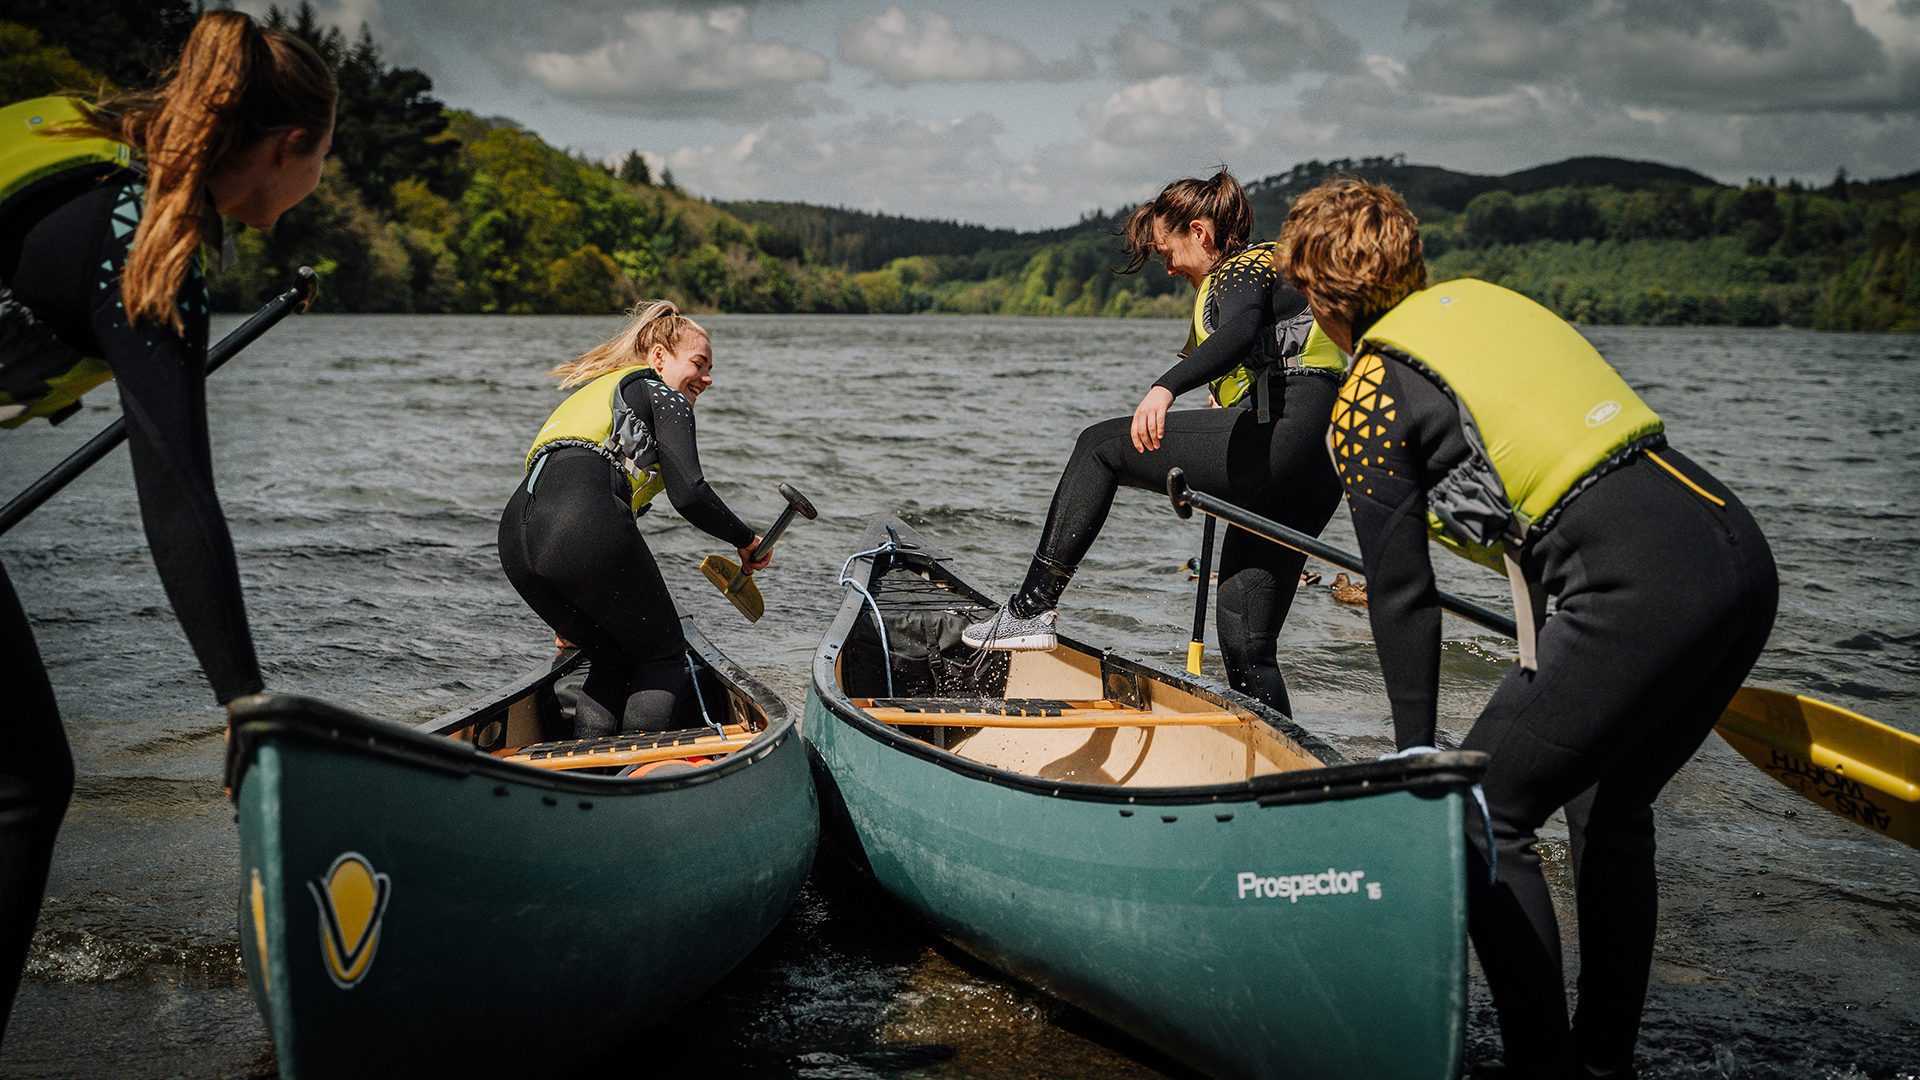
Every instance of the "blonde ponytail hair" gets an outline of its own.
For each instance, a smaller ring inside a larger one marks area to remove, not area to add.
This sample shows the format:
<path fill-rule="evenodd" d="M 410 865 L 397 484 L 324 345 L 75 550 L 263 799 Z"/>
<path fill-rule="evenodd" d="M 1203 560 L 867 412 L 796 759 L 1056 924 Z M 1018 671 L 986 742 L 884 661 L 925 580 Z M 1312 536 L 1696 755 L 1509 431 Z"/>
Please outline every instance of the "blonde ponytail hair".
<path fill-rule="evenodd" d="M 561 388 L 577 386 L 618 368 L 647 363 L 648 355 L 654 345 L 661 345 L 670 353 L 676 353 L 681 339 L 691 333 L 710 340 L 710 335 L 694 321 L 680 314 L 676 305 L 667 300 L 643 301 L 629 311 L 629 321 L 619 334 L 576 358 L 553 368 L 547 375 L 560 379 Z"/>
<path fill-rule="evenodd" d="M 95 106 L 83 105 L 84 129 L 134 146 L 144 159 L 147 175 L 144 209 L 121 280 L 122 300 L 131 326 L 144 320 L 185 331 L 176 303 L 200 244 L 208 239 L 205 187 L 211 170 L 231 153 L 248 147 L 277 130 L 304 129 L 310 142 L 295 148 L 304 153 L 326 134 L 334 115 L 338 92 L 329 66 L 310 45 L 286 32 L 260 29 L 246 14 L 228 10 L 206 11 L 195 24 L 172 73 L 158 90 Z"/>

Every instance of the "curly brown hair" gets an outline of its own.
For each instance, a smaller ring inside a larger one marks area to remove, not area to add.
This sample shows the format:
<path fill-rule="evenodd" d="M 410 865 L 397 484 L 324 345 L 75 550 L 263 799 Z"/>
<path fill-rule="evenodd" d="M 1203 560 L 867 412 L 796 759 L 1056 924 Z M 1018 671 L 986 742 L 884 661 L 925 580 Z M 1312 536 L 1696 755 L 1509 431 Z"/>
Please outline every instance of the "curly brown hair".
<path fill-rule="evenodd" d="M 1428 280 L 1417 219 L 1397 192 L 1387 186 L 1344 177 L 1327 182 L 1301 195 L 1293 204 L 1278 241 L 1277 265 L 1284 277 L 1311 298 L 1319 309 L 1347 321 L 1357 335 L 1405 297 L 1426 287 Z"/>

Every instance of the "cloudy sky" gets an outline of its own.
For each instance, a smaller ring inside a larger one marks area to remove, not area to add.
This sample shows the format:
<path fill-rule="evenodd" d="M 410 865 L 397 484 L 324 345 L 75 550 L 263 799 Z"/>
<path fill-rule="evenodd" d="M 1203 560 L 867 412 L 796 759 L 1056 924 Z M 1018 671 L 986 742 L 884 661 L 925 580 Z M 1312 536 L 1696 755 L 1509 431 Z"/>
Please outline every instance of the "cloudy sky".
<path fill-rule="evenodd" d="M 1592 153 L 1681 164 L 1730 183 L 1758 175 L 1826 182 L 1839 166 L 1864 179 L 1920 170 L 1920 0 L 1181 0 L 1161 4 L 1070 0 L 763 0 L 747 3 L 641 0 L 315 0 L 322 16 L 353 33 L 366 22 L 392 62 L 422 68 L 451 105 L 517 120 L 556 144 L 609 160 L 639 148 L 696 195 L 793 200 L 1023 228 L 1065 225 L 1089 210 L 1139 202 L 1167 180 L 1226 163 L 1245 180 L 1280 172 L 1303 160 L 1402 154 L 1411 162 L 1493 174 Z"/>

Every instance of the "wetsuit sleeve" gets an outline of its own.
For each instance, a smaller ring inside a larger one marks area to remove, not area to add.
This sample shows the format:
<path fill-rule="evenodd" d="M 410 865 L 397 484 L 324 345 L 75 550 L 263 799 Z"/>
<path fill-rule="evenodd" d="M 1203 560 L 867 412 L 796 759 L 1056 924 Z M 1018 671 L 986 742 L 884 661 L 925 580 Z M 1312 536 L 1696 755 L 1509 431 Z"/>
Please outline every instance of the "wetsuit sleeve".
<path fill-rule="evenodd" d="M 638 411 L 645 410 L 654 433 L 667 494 L 675 509 L 695 526 L 738 549 L 752 543 L 757 533 L 737 517 L 705 480 L 699 461 L 692 406 L 682 394 L 652 379 L 635 379 L 627 384 L 628 403 Z"/>
<path fill-rule="evenodd" d="M 144 323 L 131 329 L 120 305 L 119 268 L 124 264 L 131 232 L 122 238 L 103 220 L 92 266 L 99 268 L 91 284 L 91 328 L 101 354 L 113 370 L 127 424 L 135 485 L 148 543 L 165 591 L 219 702 L 263 689 L 246 614 L 232 540 L 215 490 L 206 410 L 205 367 L 209 320 L 207 287 L 198 267 L 191 271 L 178 300 L 186 334 Z"/>
<path fill-rule="evenodd" d="M 1239 259 L 1217 273 L 1212 286 L 1212 300 L 1217 312 L 1214 331 L 1158 379 L 1154 385 L 1165 387 L 1177 397 L 1225 375 L 1238 366 L 1259 358 L 1264 336 L 1276 322 L 1292 318 L 1305 308 L 1305 296 L 1280 286 L 1278 275 L 1269 258 Z M 1289 306 L 1290 310 L 1275 310 L 1277 304 Z"/>
<path fill-rule="evenodd" d="M 1369 617 L 1391 706 L 1397 747 L 1435 744 L 1441 613 L 1426 528 L 1428 478 L 1436 475 L 1435 458 L 1444 459 L 1457 443 L 1463 456 L 1465 443 L 1447 430 L 1458 422 L 1445 395 L 1419 374 L 1373 355 L 1362 362 L 1342 388 L 1335 415 L 1335 456 L 1360 546 L 1368 587 Z"/>

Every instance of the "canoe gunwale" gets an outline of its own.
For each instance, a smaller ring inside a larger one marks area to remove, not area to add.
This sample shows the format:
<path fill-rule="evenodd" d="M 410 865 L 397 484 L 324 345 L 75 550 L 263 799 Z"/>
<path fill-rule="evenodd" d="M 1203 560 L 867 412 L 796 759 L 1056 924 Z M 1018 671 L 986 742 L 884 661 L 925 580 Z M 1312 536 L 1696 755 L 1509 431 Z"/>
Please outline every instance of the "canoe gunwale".
<path fill-rule="evenodd" d="M 1461 789 L 1478 781 L 1488 757 L 1474 751 L 1452 751 L 1354 764 L 1318 737 L 1254 699 L 1209 678 L 1197 677 L 1061 634 L 1062 644 L 1100 657 L 1103 666 L 1176 685 L 1270 728 L 1326 763 L 1323 767 L 1280 772 L 1229 783 L 1132 788 L 1045 779 L 988 765 L 939 748 L 869 716 L 841 687 L 834 668 L 841 648 L 860 620 L 872 618 L 865 597 L 850 589 L 815 655 L 810 688 L 831 716 L 866 737 L 971 779 L 1027 793 L 1085 802 L 1125 805 L 1158 805 L 1256 802 L 1266 806 L 1358 798 L 1392 792 Z M 904 548 L 890 558 L 938 575 L 962 595 L 986 605 L 996 603 L 950 571 L 952 557 L 895 518 L 872 522 L 860 541 L 862 551 L 880 545 L 892 531 Z M 851 571 L 871 588 L 878 560 L 867 556 Z"/>
<path fill-rule="evenodd" d="M 712 763 L 690 771 L 634 777 L 620 777 L 545 769 L 505 760 L 438 733 L 470 724 L 490 712 L 496 712 L 570 673 L 581 660 L 577 650 L 556 664 L 535 669 L 481 701 L 415 726 L 374 718 L 319 700 L 298 695 L 269 693 L 251 695 L 232 701 L 231 740 L 228 753 L 227 786 L 235 798 L 263 743 L 278 739 L 298 739 L 455 775 L 474 775 L 557 793 L 613 797 L 638 796 L 719 781 L 767 758 L 797 736 L 797 727 L 782 699 L 713 646 L 684 614 L 681 629 L 703 664 L 752 702 L 766 722 L 753 743 Z"/>

